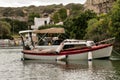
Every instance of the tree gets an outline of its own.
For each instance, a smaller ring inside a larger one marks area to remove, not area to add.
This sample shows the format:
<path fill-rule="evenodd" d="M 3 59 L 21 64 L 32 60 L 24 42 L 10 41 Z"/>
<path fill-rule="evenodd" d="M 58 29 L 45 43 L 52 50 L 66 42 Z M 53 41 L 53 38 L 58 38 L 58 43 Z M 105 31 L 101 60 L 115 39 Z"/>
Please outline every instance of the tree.
<path fill-rule="evenodd" d="M 64 21 L 67 17 L 67 12 L 65 8 L 62 8 L 60 9 L 53 14 L 52 18 L 54 22 L 55 23 L 59 23 L 57 22 Z"/>
<path fill-rule="evenodd" d="M 16 20 L 12 20 L 11 27 L 12 25 L 11 31 L 15 30 L 14 31 L 14 34 L 18 34 L 19 31 L 28 29 L 28 25 L 27 22 Z"/>
<path fill-rule="evenodd" d="M 96 33 L 99 31 L 97 30 L 99 21 L 95 18 L 94 19 L 90 19 L 88 22 L 88 27 L 86 29 L 86 33 L 84 37 L 84 39 L 88 39 L 95 40 L 96 41 L 98 37 L 98 35 Z"/>
<path fill-rule="evenodd" d="M 112 9 L 111 16 L 111 22 L 112 20 L 111 26 L 113 34 L 114 32 L 114 36 L 116 36 L 119 40 L 120 38 L 120 0 L 117 0 L 114 5 Z"/>
<path fill-rule="evenodd" d="M 111 12 L 111 17 L 110 15 L 111 19 L 111 22 L 110 27 L 111 25 L 111 31 L 112 35 L 116 37 L 116 40 L 115 45 L 116 49 L 120 50 L 120 0 L 117 0 L 114 5 Z"/>
<path fill-rule="evenodd" d="M 61 21 L 64 21 L 67 17 L 67 12 L 65 8 L 62 8 L 58 10 L 59 16 Z"/>
<path fill-rule="evenodd" d="M 64 27 L 66 31 L 66 33 L 65 34 L 67 35 L 65 35 L 67 39 L 68 38 L 76 38 L 78 36 L 76 34 L 78 30 L 76 28 L 78 27 L 75 25 L 74 24 L 76 20 L 76 18 L 67 18 L 64 23 Z"/>
<path fill-rule="evenodd" d="M 10 32 L 11 27 L 9 23 L 2 21 L 0 21 L 0 38 L 2 39 L 6 38 L 10 36 L 11 30 Z"/>
<path fill-rule="evenodd" d="M 52 6 L 47 6 L 49 7 L 44 8 L 43 13 L 47 13 L 50 14 L 54 12 L 56 10 L 53 8 L 50 7 Z"/>
<path fill-rule="evenodd" d="M 2 10 L 3 16 L 8 17 L 8 16 L 12 16 L 14 13 L 12 9 L 13 8 L 7 7 L 9 8 L 4 8 L 6 9 Z"/>
<path fill-rule="evenodd" d="M 99 41 L 112 37 L 110 33 L 110 30 L 108 24 L 109 26 L 109 20 L 111 20 L 107 17 L 104 17 L 104 20 L 103 18 L 99 19 L 95 18 L 94 19 L 90 19 L 88 22 L 88 26 L 86 30 L 86 34 L 84 38 L 85 39 L 90 39 L 95 41 Z"/>
<path fill-rule="evenodd" d="M 65 7 L 70 10 L 70 17 L 75 17 L 80 15 L 80 13 L 84 11 L 83 8 L 84 10 L 83 6 L 84 5 L 71 3 L 65 6 Z"/>
<path fill-rule="evenodd" d="M 55 12 L 52 17 L 52 18 L 54 22 L 54 23 L 58 23 L 60 21 L 59 14 L 58 12 Z"/>
<path fill-rule="evenodd" d="M 69 38 L 82 39 L 83 39 L 84 35 L 85 37 L 86 31 L 85 31 L 87 27 L 87 21 L 91 19 L 96 17 L 96 14 L 93 12 L 89 10 L 87 11 L 86 11 L 80 14 L 78 17 L 74 18 L 68 18 L 64 23 L 65 28 L 67 31 L 66 30 L 67 34 L 68 36 L 69 34 Z"/>
<path fill-rule="evenodd" d="M 21 30 L 25 30 L 28 29 L 28 23 L 23 21 L 16 20 L 14 19 L 5 18 L 0 20 L 8 23 L 9 23 L 11 27 L 10 30 L 10 32 L 13 32 L 16 34 L 19 34 L 17 33 Z M 12 34 L 13 34 L 14 33 L 12 33 Z"/>
<path fill-rule="evenodd" d="M 24 10 L 18 9 L 17 8 L 14 12 L 14 15 L 24 17 L 25 15 L 23 11 Z"/>
<path fill-rule="evenodd" d="M 34 13 L 30 13 L 28 17 L 28 25 L 30 26 L 34 24 L 34 18 L 37 17 L 39 18 L 41 16 L 37 13 L 36 13 L 32 12 Z"/>

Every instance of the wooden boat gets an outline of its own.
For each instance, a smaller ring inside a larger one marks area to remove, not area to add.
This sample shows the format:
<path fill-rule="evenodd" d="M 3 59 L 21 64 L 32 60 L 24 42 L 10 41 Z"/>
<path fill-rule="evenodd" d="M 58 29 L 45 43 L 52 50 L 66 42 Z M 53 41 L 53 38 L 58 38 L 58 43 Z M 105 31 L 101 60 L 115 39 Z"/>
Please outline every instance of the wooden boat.
<path fill-rule="evenodd" d="M 32 44 L 31 46 L 33 47 L 31 49 L 29 45 L 29 49 L 28 47 L 27 49 L 25 45 L 22 46 L 24 46 L 22 53 L 23 53 L 23 58 L 26 59 L 32 59 L 47 60 L 59 60 L 63 59 L 72 60 L 88 60 L 102 58 L 109 58 L 111 56 L 112 48 L 113 48 L 112 44 L 97 44 L 97 46 L 94 42 L 94 41 L 79 40 L 73 39 L 68 39 L 64 40 L 64 41 L 59 44 L 61 45 L 54 47 L 56 48 L 49 48 L 52 46 L 50 46 L 47 48 L 40 48 L 40 45 L 39 48 Z M 23 43 L 24 45 L 24 40 L 23 40 L 22 33 L 26 33 L 22 31 L 23 32 L 19 32 L 19 34 L 20 34 L 23 41 Z M 28 31 L 29 33 L 33 32 L 37 32 L 35 30 L 33 31 Z M 32 37 L 31 40 L 32 42 Z M 39 30 L 38 32 L 40 32 Z"/>

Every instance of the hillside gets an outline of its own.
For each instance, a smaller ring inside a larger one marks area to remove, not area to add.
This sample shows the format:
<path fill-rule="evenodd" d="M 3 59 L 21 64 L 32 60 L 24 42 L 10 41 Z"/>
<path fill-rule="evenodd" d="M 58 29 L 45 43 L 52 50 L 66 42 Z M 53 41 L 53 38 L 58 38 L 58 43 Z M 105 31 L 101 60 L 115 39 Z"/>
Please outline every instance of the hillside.
<path fill-rule="evenodd" d="M 71 3 L 67 5 L 65 5 L 65 6 L 61 4 L 57 5 L 56 4 L 45 6 L 37 6 L 39 7 L 32 5 L 28 7 L 0 7 L 0 18 L 7 18 L 18 19 L 22 21 L 26 21 L 29 14 L 32 13 L 37 13 L 41 16 L 43 16 L 44 13 L 46 13 L 50 15 L 52 14 L 61 8 L 70 9 L 77 8 L 81 10 L 81 6 L 83 5 L 79 4 L 75 4 Z"/>

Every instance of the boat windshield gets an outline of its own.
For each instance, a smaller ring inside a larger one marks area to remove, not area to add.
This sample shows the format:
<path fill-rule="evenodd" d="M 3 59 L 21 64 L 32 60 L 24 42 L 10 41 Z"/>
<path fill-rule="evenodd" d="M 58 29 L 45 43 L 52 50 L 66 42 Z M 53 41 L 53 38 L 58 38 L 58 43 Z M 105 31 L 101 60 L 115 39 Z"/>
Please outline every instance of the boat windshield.
<path fill-rule="evenodd" d="M 64 45 L 63 50 L 71 49 L 75 49 L 87 47 L 86 44 L 71 44 L 69 45 Z"/>

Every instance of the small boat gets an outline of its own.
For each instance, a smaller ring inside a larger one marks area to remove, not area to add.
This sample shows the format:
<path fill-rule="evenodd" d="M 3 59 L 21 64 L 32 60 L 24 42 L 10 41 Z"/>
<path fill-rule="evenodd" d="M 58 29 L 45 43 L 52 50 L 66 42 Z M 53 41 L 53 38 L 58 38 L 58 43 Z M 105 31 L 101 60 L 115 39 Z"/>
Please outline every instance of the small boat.
<path fill-rule="evenodd" d="M 112 53 L 113 46 L 112 44 L 108 44 L 107 42 L 107 44 L 103 43 L 105 44 L 95 44 L 94 41 L 81 40 L 71 39 L 66 39 L 62 41 L 59 45 L 53 48 L 51 48 L 51 45 L 48 45 L 47 48 L 40 48 L 41 47 L 40 45 L 38 49 L 38 44 L 37 47 L 33 43 L 32 37 L 30 40 L 31 40 L 32 44 L 29 46 L 27 46 L 23 45 L 23 49 L 22 51 L 24 60 L 25 59 L 29 59 L 44 60 L 63 60 L 61 59 L 70 60 L 89 60 L 96 59 L 105 58 L 109 58 L 111 55 L 111 51 Z M 24 45 L 24 43 L 25 43 L 23 39 L 22 33 L 26 33 L 27 32 L 25 31 L 20 31 L 19 33 L 22 39 Z M 31 31 L 26 31 L 29 32 L 30 34 L 30 36 L 33 31 L 33 33 L 37 32 L 34 30 L 29 30 Z M 36 33 L 40 32 L 42 31 L 36 31 L 38 32 Z M 25 48 L 28 47 L 30 48 Z"/>

